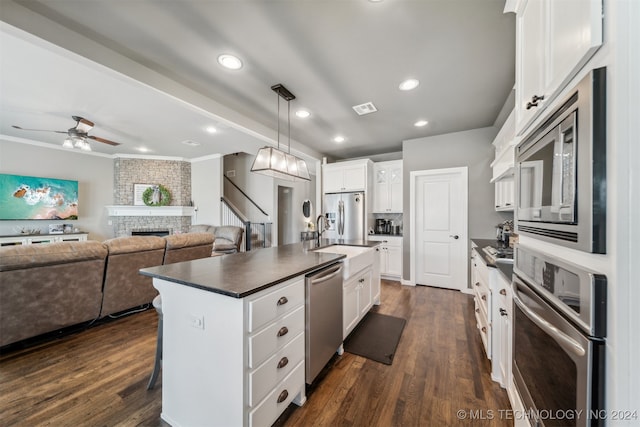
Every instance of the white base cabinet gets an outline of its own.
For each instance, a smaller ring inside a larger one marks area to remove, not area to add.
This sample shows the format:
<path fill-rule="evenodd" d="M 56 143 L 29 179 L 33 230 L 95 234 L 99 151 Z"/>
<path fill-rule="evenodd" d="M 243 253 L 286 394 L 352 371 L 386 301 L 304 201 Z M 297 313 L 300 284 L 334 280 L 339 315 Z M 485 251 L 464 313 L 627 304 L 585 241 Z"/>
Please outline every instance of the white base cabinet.
<path fill-rule="evenodd" d="M 475 313 L 477 325 L 487 357 L 491 360 L 491 376 L 493 381 L 500 383 L 503 388 L 507 388 L 511 382 L 512 344 L 512 301 L 510 284 L 496 268 L 487 266 L 482 256 L 478 253 L 478 249 L 474 247 L 471 253 L 471 274 L 474 297 Z"/>
<path fill-rule="evenodd" d="M 373 305 L 372 279 L 372 268 L 368 267 L 345 280 L 343 287 L 343 340 L 351 332 Z"/>
<path fill-rule="evenodd" d="M 291 402 L 301 405 L 305 402 L 305 353 L 304 277 L 298 277 L 244 298 L 235 298 L 154 278 L 154 285 L 162 296 L 163 316 L 162 419 L 175 427 L 200 425 L 215 426 L 270 426 Z"/>
<path fill-rule="evenodd" d="M 489 269 L 481 256 L 477 253 L 476 249 L 472 249 L 471 262 L 471 274 L 474 297 L 474 307 L 477 325 L 483 344 L 487 358 L 491 359 L 493 353 L 492 338 L 492 326 L 491 291 L 489 279 Z"/>
<path fill-rule="evenodd" d="M 28 245 L 35 244 L 43 244 L 70 241 L 86 241 L 87 239 L 88 233 L 66 233 L 62 234 L 52 234 L 9 236 L 0 236 L 0 246 Z"/>
<path fill-rule="evenodd" d="M 496 292 L 493 296 L 494 300 L 493 309 L 493 317 L 495 320 L 493 324 L 494 334 L 494 341 L 493 345 L 495 356 L 492 362 L 492 379 L 500 383 L 503 388 L 507 388 L 511 380 L 512 346 L 512 325 L 511 288 L 510 284 L 498 271 L 494 269 L 493 274 L 495 282 L 494 288 Z"/>
<path fill-rule="evenodd" d="M 394 280 L 400 280 L 402 273 L 402 248 L 403 238 L 399 236 L 387 236 L 371 235 L 367 237 L 369 241 L 377 241 L 382 243 L 378 247 L 379 256 L 380 274 L 383 277 Z"/>

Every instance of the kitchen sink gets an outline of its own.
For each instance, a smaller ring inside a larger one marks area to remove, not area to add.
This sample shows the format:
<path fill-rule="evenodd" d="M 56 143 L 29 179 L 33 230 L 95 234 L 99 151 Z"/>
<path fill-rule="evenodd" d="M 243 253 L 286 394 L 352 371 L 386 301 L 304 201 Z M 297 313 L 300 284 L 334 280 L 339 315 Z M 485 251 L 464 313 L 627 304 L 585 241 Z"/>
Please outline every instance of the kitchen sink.
<path fill-rule="evenodd" d="M 364 247 L 340 245 L 333 245 L 317 249 L 313 251 L 326 253 L 343 254 L 347 256 L 343 261 L 343 278 L 346 279 L 356 273 L 373 264 L 375 251 L 373 247 Z"/>

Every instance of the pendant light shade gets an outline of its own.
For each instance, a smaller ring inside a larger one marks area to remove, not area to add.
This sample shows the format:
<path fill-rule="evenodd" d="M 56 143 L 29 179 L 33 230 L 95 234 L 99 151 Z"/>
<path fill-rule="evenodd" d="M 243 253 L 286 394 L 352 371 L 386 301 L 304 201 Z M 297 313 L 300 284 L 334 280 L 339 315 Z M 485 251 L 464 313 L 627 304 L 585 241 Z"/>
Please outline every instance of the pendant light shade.
<path fill-rule="evenodd" d="M 290 122 L 290 112 L 289 101 L 296 97 L 281 84 L 278 84 L 271 87 L 278 95 L 278 131 L 277 148 L 270 146 L 266 146 L 260 149 L 257 154 L 250 171 L 273 177 L 292 181 L 303 180 L 309 181 L 310 177 L 306 163 L 303 159 L 290 154 L 290 124 L 289 127 L 289 138 L 288 153 L 279 149 L 280 129 L 280 113 L 279 111 L 280 97 L 284 98 L 287 102 L 288 106 L 288 119 Z"/>

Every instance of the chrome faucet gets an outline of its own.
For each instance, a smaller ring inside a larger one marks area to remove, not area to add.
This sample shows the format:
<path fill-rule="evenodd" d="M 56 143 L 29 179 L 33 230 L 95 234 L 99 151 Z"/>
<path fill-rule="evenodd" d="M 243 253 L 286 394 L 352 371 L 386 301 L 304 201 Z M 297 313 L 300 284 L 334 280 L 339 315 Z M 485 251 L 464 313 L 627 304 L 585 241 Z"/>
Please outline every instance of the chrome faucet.
<path fill-rule="evenodd" d="M 328 218 L 324 215 L 320 215 L 317 217 L 316 224 L 316 228 L 318 233 L 317 240 L 317 246 L 320 246 L 320 242 L 322 233 L 329 227 L 329 223 Z"/>

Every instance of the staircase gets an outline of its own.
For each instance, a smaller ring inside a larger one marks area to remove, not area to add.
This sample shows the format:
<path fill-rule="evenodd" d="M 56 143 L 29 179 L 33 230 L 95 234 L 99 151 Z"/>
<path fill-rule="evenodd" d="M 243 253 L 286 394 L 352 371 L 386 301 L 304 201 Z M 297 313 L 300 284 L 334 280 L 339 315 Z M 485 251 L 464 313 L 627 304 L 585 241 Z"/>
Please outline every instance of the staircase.
<path fill-rule="evenodd" d="M 225 225 L 232 225 L 241 227 L 245 230 L 241 246 L 241 251 L 248 251 L 263 248 L 270 247 L 272 243 L 272 222 L 270 222 L 268 214 L 251 199 L 248 195 L 226 176 L 224 176 L 226 183 L 231 185 L 225 185 L 225 196 L 221 197 L 222 211 L 221 223 Z M 231 198 L 242 203 L 244 209 L 242 209 L 232 202 Z"/>

